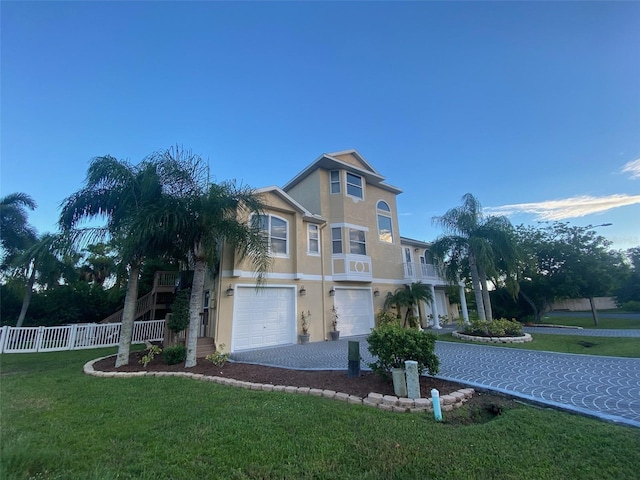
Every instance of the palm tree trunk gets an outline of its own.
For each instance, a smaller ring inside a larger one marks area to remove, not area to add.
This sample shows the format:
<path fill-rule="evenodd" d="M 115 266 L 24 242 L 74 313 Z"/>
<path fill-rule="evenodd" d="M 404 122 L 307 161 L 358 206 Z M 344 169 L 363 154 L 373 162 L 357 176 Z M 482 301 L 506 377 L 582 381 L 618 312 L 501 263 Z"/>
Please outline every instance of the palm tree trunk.
<path fill-rule="evenodd" d="M 140 270 L 140 266 L 136 264 L 130 266 L 127 288 L 124 305 L 123 312 L 118 352 L 115 366 L 116 368 L 121 366 L 128 365 L 136 309 L 138 288 L 138 281 Z"/>
<path fill-rule="evenodd" d="M 489 321 L 493 320 L 492 314 L 492 310 L 489 292 L 488 289 L 486 272 L 481 268 L 479 268 L 479 274 L 482 287 L 482 293 L 486 319 Z"/>
<path fill-rule="evenodd" d="M 206 261 L 202 258 L 196 257 L 194 272 L 193 281 L 189 306 L 189 324 L 187 344 L 187 353 L 185 367 L 188 368 L 196 366 L 197 342 L 201 318 L 201 311 L 203 303 L 203 292 L 206 267 Z"/>
<path fill-rule="evenodd" d="M 29 279 L 27 283 L 26 291 L 24 296 L 21 310 L 18 319 L 16 323 L 16 328 L 22 327 L 32 296 L 33 292 L 33 286 L 35 282 L 35 267 L 31 273 Z"/>
<path fill-rule="evenodd" d="M 478 270 L 478 268 L 474 254 L 471 251 L 469 254 L 469 261 L 471 273 L 473 289 L 476 303 L 477 311 L 480 320 L 486 320 L 484 304 L 483 298 L 480 285 L 480 280 Z"/>

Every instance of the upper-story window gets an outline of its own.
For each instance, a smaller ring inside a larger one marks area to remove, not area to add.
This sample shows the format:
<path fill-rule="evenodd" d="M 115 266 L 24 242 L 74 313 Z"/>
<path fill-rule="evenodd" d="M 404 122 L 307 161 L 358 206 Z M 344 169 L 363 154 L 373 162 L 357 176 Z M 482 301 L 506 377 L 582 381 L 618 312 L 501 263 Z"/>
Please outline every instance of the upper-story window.
<path fill-rule="evenodd" d="M 312 224 L 308 224 L 308 254 L 319 254 L 319 230 L 318 225 Z"/>
<path fill-rule="evenodd" d="M 335 227 L 331 229 L 332 239 L 332 254 L 339 254 L 343 253 L 342 240 L 342 227 Z"/>
<path fill-rule="evenodd" d="M 366 242 L 365 231 L 352 228 L 349 228 L 349 239 L 350 253 L 353 254 L 366 255 Z"/>
<path fill-rule="evenodd" d="M 348 195 L 359 198 L 363 199 L 363 186 L 362 177 L 348 172 L 346 174 L 346 190 Z"/>
<path fill-rule="evenodd" d="M 252 218 L 253 224 L 259 227 L 265 240 L 268 244 L 270 252 L 275 255 L 284 256 L 288 255 L 288 222 L 281 218 L 270 214 L 268 215 L 257 215 Z"/>
<path fill-rule="evenodd" d="M 379 240 L 383 242 L 389 243 L 393 243 L 392 220 L 391 215 L 391 211 L 389 206 L 386 202 L 381 200 L 377 204 L 377 216 L 378 224 Z"/>
<path fill-rule="evenodd" d="M 330 172 L 330 193 L 333 194 L 339 194 L 341 191 L 340 175 L 340 171 L 338 170 L 333 170 L 331 171 Z"/>

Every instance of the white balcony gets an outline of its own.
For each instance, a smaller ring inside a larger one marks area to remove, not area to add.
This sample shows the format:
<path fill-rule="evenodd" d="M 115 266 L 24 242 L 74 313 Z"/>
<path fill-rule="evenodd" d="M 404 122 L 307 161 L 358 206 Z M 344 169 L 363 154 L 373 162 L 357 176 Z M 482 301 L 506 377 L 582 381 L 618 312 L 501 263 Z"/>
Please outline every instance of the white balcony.
<path fill-rule="evenodd" d="M 350 281 L 371 282 L 373 277 L 372 274 L 372 265 L 371 256 L 351 254 L 334 254 L 332 257 L 332 277 L 334 281 Z"/>
<path fill-rule="evenodd" d="M 420 281 L 427 281 L 432 282 L 445 283 L 445 281 L 438 273 L 437 269 L 433 264 L 429 264 L 410 262 L 403 263 L 405 281 L 415 282 Z"/>

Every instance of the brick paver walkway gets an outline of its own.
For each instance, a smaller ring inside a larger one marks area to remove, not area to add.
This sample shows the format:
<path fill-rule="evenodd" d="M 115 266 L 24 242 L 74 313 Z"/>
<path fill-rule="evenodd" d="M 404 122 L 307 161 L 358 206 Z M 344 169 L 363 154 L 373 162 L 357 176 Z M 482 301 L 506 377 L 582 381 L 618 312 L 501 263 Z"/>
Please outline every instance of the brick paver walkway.
<path fill-rule="evenodd" d="M 499 347 L 438 341 L 435 349 L 441 363 L 440 377 L 517 396 L 526 399 L 634 426 L 640 427 L 640 359 L 567 354 L 514 349 Z M 347 340 L 342 339 L 336 342 L 317 342 L 306 345 L 295 345 L 271 348 L 233 354 L 231 359 L 251 363 L 300 369 L 347 369 Z M 364 368 L 372 359 L 368 351 L 365 336 L 349 339 L 358 340 Z"/>

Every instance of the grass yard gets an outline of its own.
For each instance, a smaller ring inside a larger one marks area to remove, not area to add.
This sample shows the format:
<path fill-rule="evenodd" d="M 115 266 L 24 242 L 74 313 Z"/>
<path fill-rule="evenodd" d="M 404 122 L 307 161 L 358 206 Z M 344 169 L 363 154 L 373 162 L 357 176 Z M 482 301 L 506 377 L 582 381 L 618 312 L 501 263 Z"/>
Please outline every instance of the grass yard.
<path fill-rule="evenodd" d="M 521 344 L 488 344 L 492 346 L 554 352 L 580 354 L 640 358 L 640 338 L 625 338 L 570 335 L 542 334 L 536 333 L 532 335 L 534 341 Z M 438 336 L 438 340 L 462 343 L 472 343 L 453 337 L 451 333 L 447 333 Z"/>
<path fill-rule="evenodd" d="M 322 398 L 273 392 L 258 392 L 180 378 L 162 377 L 128 378 L 97 378 L 83 375 L 82 366 L 87 360 L 115 352 L 111 349 L 1 356 L 1 429 L 0 479 L 260 479 L 283 478 L 360 479 L 570 479 L 636 479 L 640 470 L 640 430 L 548 409 L 518 406 L 485 423 L 465 426 L 434 422 L 431 415 L 390 413 Z M 456 415 L 471 415 L 463 408 Z"/>
<path fill-rule="evenodd" d="M 607 312 L 599 312 L 599 325 L 595 326 L 590 312 L 584 312 L 584 315 L 577 316 L 555 315 L 553 313 L 543 316 L 542 324 L 547 324 L 583 327 L 592 329 L 596 328 L 601 329 L 640 329 L 640 315 L 630 315 L 626 318 L 615 318 L 607 317 Z"/>

